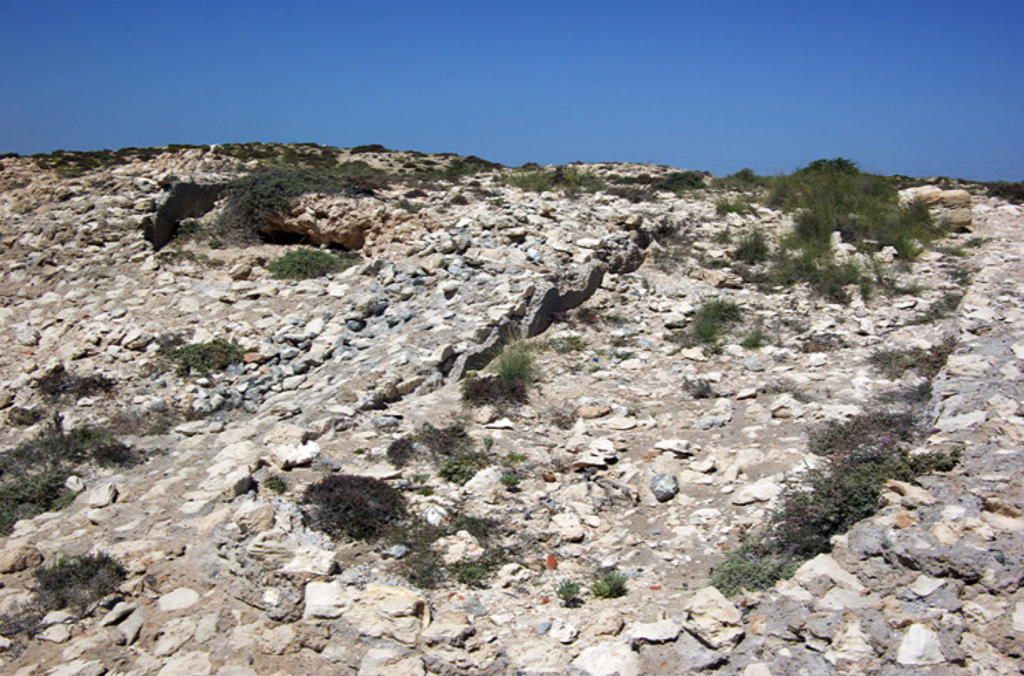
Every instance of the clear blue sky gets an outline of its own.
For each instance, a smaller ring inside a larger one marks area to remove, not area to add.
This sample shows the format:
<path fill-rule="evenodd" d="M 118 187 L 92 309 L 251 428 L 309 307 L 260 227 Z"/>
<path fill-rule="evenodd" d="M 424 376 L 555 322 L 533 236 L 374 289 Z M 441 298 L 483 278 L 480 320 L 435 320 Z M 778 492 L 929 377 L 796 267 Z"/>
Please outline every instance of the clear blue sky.
<path fill-rule="evenodd" d="M 0 0 L 0 152 L 28 153 L 188 143 L 259 141 L 308 141 L 343 146 L 377 142 L 396 149 L 473 154 L 508 164 L 614 160 L 658 163 L 725 174 L 749 166 L 762 173 L 789 171 L 819 157 L 845 156 L 876 172 L 1024 180 L 1024 3 L 1020 0 L 907 0 L 583 1 L 302 1 Z"/>

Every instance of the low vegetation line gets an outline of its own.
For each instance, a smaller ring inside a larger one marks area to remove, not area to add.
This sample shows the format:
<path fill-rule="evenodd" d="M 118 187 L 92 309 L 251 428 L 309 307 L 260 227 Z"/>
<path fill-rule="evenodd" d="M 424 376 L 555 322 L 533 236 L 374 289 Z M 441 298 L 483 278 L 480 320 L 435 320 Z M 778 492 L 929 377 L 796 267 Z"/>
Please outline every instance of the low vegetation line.
<path fill-rule="evenodd" d="M 809 431 L 809 451 L 823 458 L 822 463 L 786 485 L 777 505 L 764 526 L 746 537 L 713 572 L 710 583 L 727 595 L 767 589 L 779 581 L 791 577 L 803 562 L 831 550 L 831 537 L 847 532 L 858 522 L 875 514 L 886 482 L 892 480 L 912 482 L 919 476 L 933 472 L 953 470 L 959 460 L 955 453 L 936 452 L 911 455 L 910 446 L 929 432 L 923 411 L 930 394 L 930 382 L 941 369 L 955 345 L 950 339 L 926 352 L 918 350 L 904 354 L 893 350 L 877 353 L 870 362 L 891 378 L 913 368 L 925 382 L 905 392 L 903 408 L 877 408 L 843 421 L 832 421 Z"/>

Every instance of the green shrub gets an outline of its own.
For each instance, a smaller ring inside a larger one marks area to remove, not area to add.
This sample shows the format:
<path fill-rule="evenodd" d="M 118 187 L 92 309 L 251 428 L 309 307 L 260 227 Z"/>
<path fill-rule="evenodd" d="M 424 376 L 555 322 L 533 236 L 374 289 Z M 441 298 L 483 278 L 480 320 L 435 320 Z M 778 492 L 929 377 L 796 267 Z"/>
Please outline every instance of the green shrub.
<path fill-rule="evenodd" d="M 244 352 L 238 344 L 233 341 L 218 338 L 208 342 L 173 346 L 161 346 L 161 352 L 176 363 L 176 372 L 179 377 L 198 376 L 208 376 L 215 371 L 221 371 L 233 364 L 242 362 Z"/>
<path fill-rule="evenodd" d="M 846 421 L 829 421 L 812 430 L 809 434 L 808 450 L 818 455 L 829 456 L 837 455 L 852 449 L 870 447 L 892 450 L 913 439 L 918 430 L 915 416 L 907 412 L 874 411 L 854 416 Z"/>
<path fill-rule="evenodd" d="M 578 583 L 569 579 L 565 579 L 559 585 L 556 590 L 556 595 L 563 601 L 563 605 L 567 607 L 573 607 L 578 604 L 581 587 Z"/>
<path fill-rule="evenodd" d="M 53 420 L 33 439 L 0 454 L 0 535 L 7 535 L 18 520 L 31 518 L 44 512 L 58 510 L 69 504 L 76 496 L 63 485 L 76 468 L 86 462 L 92 462 L 102 466 L 128 466 L 143 461 L 143 456 L 117 440 L 106 430 L 91 426 L 80 426 L 65 432 L 62 415 L 55 414 Z"/>
<path fill-rule="evenodd" d="M 697 311 L 691 323 L 690 332 L 696 342 L 708 344 L 715 343 L 726 325 L 738 322 L 742 316 L 741 308 L 735 302 L 718 299 L 713 299 L 705 303 Z"/>
<path fill-rule="evenodd" d="M 1018 204 L 1024 202 L 1024 181 L 1013 182 L 999 181 L 989 185 L 987 192 L 989 196 L 997 197 Z"/>
<path fill-rule="evenodd" d="M 583 351 L 587 345 L 586 341 L 580 336 L 573 335 L 550 339 L 547 345 L 556 352 L 562 354 L 566 354 Z"/>
<path fill-rule="evenodd" d="M 303 502 L 306 507 L 304 514 L 307 524 L 334 537 L 346 537 L 358 540 L 374 540 L 384 535 L 407 515 L 403 495 L 384 481 L 372 477 L 342 474 L 328 475 L 307 488 L 303 496 Z"/>
<path fill-rule="evenodd" d="M 775 260 L 771 275 L 772 282 L 786 286 L 803 282 L 807 282 L 815 294 L 835 303 L 847 304 L 852 300 L 846 287 L 859 286 L 863 294 L 870 291 L 872 280 L 866 276 L 855 262 L 849 261 L 841 263 L 806 252 L 798 252 L 780 251 Z"/>
<path fill-rule="evenodd" d="M 653 185 L 654 190 L 659 191 L 672 192 L 678 194 L 687 191 L 706 187 L 705 176 L 702 172 L 687 170 L 671 172 L 662 179 Z"/>
<path fill-rule="evenodd" d="M 727 596 L 735 595 L 744 590 L 759 591 L 768 589 L 778 582 L 792 577 L 801 562 L 790 557 L 773 553 L 755 541 L 745 543 L 727 554 L 725 560 L 715 568 L 709 583 Z"/>
<path fill-rule="evenodd" d="M 715 201 L 716 214 L 720 216 L 724 216 L 731 213 L 743 214 L 753 212 L 753 208 L 751 204 L 743 199 L 727 198 L 723 197 Z"/>
<path fill-rule="evenodd" d="M 471 371 L 463 380 L 461 384 L 461 394 L 463 402 L 470 406 L 482 406 L 489 405 L 496 406 L 519 405 L 527 403 L 529 399 L 526 383 L 515 381 L 509 382 L 496 375 L 489 375 L 479 376 Z"/>
<path fill-rule="evenodd" d="M 558 166 L 551 170 L 522 168 L 512 173 L 505 178 L 505 184 L 527 191 L 542 192 L 559 190 L 570 195 L 581 192 L 595 192 L 604 188 L 605 184 L 600 178 L 590 172 L 567 166 Z"/>
<path fill-rule="evenodd" d="M 267 264 L 267 269 L 275 279 L 293 279 L 298 280 L 315 278 L 343 270 L 357 264 L 359 260 L 358 256 L 338 256 L 322 250 L 309 248 L 300 248 L 291 250 Z"/>
<path fill-rule="evenodd" d="M 116 386 L 115 381 L 103 375 L 81 376 L 68 372 L 62 364 L 56 366 L 43 376 L 36 380 L 35 387 L 52 403 L 86 397 L 101 393 L 110 393 Z"/>
<path fill-rule="evenodd" d="M 271 474 L 262 481 L 262 485 L 272 492 L 279 495 L 285 493 L 288 488 L 287 482 L 280 476 L 275 474 Z"/>
<path fill-rule="evenodd" d="M 49 610 L 72 608 L 82 616 L 95 604 L 107 596 L 114 593 L 127 576 L 126 569 L 115 559 L 106 553 L 97 553 L 61 559 L 49 566 L 38 568 L 34 574 L 36 585 L 35 591 L 40 605 Z"/>
<path fill-rule="evenodd" d="M 964 292 L 960 291 L 954 292 L 947 292 L 925 312 L 910 322 L 912 324 L 926 324 L 948 318 L 950 314 L 955 313 L 964 296 Z"/>
<path fill-rule="evenodd" d="M 533 381 L 535 373 L 533 356 L 531 347 L 522 341 L 516 341 L 506 346 L 498 356 L 494 363 L 494 369 L 499 378 L 506 383 L 520 383 L 527 385 Z"/>
<path fill-rule="evenodd" d="M 411 437 L 406 436 L 395 440 L 389 445 L 386 451 L 386 455 L 390 463 L 398 468 L 403 468 L 407 466 L 416 454 L 417 444 Z"/>
<path fill-rule="evenodd" d="M 75 499 L 76 495 L 65 487 L 65 483 L 71 474 L 71 470 L 60 468 L 50 468 L 30 475 L 18 476 L 10 476 L 5 473 L 0 486 L 0 537 L 9 534 L 17 521 L 32 518 L 45 512 L 63 509 Z"/>
<path fill-rule="evenodd" d="M 742 347 L 752 350 L 760 348 L 770 344 L 771 340 L 770 336 L 762 324 L 758 323 L 746 334 L 741 342 Z"/>
<path fill-rule="evenodd" d="M 905 449 L 891 449 L 879 446 L 861 446 L 830 456 L 823 467 L 809 470 L 799 483 L 791 485 L 783 493 L 779 507 L 772 517 L 769 542 L 773 551 L 805 560 L 830 550 L 832 536 L 845 532 L 856 523 L 874 514 L 885 483 L 890 479 L 910 481 L 927 470 L 920 456 L 911 457 Z"/>
<path fill-rule="evenodd" d="M 764 187 L 766 183 L 765 177 L 759 175 L 749 168 L 744 168 L 732 174 L 715 180 L 715 186 L 726 189 L 753 191 Z"/>
<path fill-rule="evenodd" d="M 737 243 L 734 254 L 734 258 L 751 265 L 755 265 L 769 260 L 770 250 L 767 236 L 761 231 L 755 229 L 741 237 Z"/>
<path fill-rule="evenodd" d="M 229 228 L 238 230 L 244 233 L 257 233 L 268 219 L 288 213 L 297 197 L 309 193 L 331 193 L 341 191 L 346 185 L 338 173 L 297 167 L 273 167 L 261 169 L 231 183 L 227 191 L 227 201 L 222 217 L 222 223 Z"/>
<path fill-rule="evenodd" d="M 913 241 L 925 243 L 940 235 L 942 230 L 934 222 L 926 206 L 916 201 L 901 207 L 896 189 L 883 177 L 861 172 L 852 161 L 841 158 L 831 160 L 818 160 L 790 175 L 774 178 L 768 200 L 771 205 L 795 212 L 795 230 L 790 245 L 804 252 L 827 257 L 830 253 L 832 232 L 840 232 L 844 241 L 856 244 L 868 239 L 883 245 L 891 245 L 909 255 L 914 249 Z"/>
<path fill-rule="evenodd" d="M 612 598 L 618 598 L 626 595 L 628 591 L 627 586 L 628 577 L 616 571 L 610 571 L 605 573 L 596 580 L 591 588 L 591 593 L 597 598 L 607 599 Z"/>
<path fill-rule="evenodd" d="M 504 486 L 510 490 L 517 489 L 521 481 L 519 477 L 512 473 L 505 473 L 498 479 Z"/>
<path fill-rule="evenodd" d="M 441 527 L 419 522 L 413 522 L 403 527 L 395 529 L 389 538 L 389 543 L 403 545 L 409 549 L 399 565 L 399 571 L 411 583 L 420 588 L 434 588 L 449 576 L 461 583 L 471 586 L 481 586 L 496 570 L 513 559 L 514 549 L 497 544 L 502 532 L 499 524 L 496 520 L 468 515 L 460 515 Z M 433 545 L 439 538 L 453 535 L 460 531 L 466 531 L 484 547 L 484 554 L 475 561 L 452 564 L 445 564 Z"/>
<path fill-rule="evenodd" d="M 920 376 L 930 380 L 936 376 L 946 364 L 949 356 L 955 348 L 956 342 L 953 337 L 947 337 L 943 342 L 929 349 L 917 348 L 903 348 L 878 350 L 869 357 L 870 363 L 889 379 L 898 379 L 908 370 L 915 370 Z"/>
<path fill-rule="evenodd" d="M 438 470 L 438 476 L 452 483 L 463 485 L 471 479 L 479 472 L 492 464 L 490 458 L 484 453 L 477 451 L 463 451 L 453 455 L 442 462 Z"/>

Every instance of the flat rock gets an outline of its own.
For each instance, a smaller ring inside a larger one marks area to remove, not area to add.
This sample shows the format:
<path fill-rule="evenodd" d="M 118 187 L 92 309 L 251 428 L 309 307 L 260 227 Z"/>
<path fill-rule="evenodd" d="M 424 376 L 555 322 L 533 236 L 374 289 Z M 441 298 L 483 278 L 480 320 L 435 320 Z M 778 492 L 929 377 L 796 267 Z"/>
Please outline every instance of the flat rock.
<path fill-rule="evenodd" d="M 180 587 L 160 597 L 158 601 L 158 606 L 161 611 L 168 612 L 173 612 L 190 608 L 198 602 L 200 598 L 200 594 L 196 591 L 190 588 Z"/>
<path fill-rule="evenodd" d="M 716 649 L 737 643 L 745 634 L 741 624 L 741 615 L 738 609 L 714 587 L 703 587 L 684 606 L 685 617 L 684 627 L 708 645 Z"/>
<path fill-rule="evenodd" d="M 618 642 L 605 642 L 588 648 L 582 651 L 571 664 L 569 674 L 576 676 L 640 676 L 640 659 L 638 653 L 634 652 L 628 643 Z"/>
<path fill-rule="evenodd" d="M 925 666 L 938 664 L 946 662 L 937 634 L 933 630 L 922 624 L 914 624 L 909 627 L 900 644 L 897 656 L 897 662 L 907 666 Z"/>

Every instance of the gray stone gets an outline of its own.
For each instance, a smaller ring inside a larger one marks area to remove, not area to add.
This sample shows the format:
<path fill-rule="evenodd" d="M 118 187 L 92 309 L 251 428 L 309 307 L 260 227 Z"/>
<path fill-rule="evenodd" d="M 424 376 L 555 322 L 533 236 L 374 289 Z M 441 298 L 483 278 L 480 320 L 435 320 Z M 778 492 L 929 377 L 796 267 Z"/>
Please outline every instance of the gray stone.
<path fill-rule="evenodd" d="M 657 474 L 651 479 L 650 486 L 651 491 L 659 502 L 665 502 L 670 500 L 678 494 L 679 490 L 679 483 L 677 477 L 672 474 Z"/>

